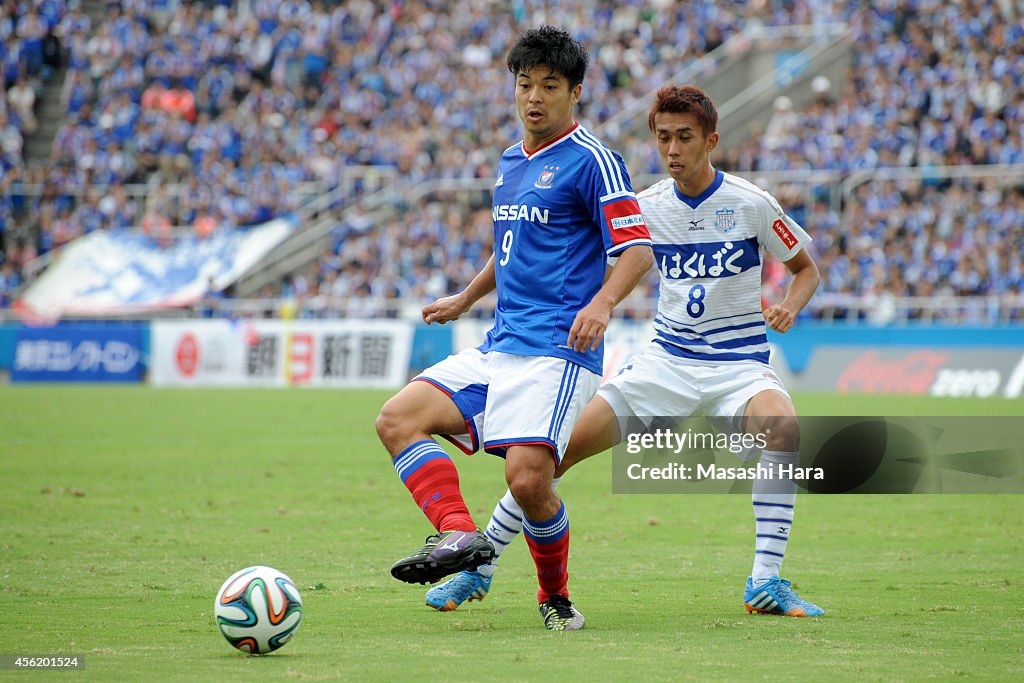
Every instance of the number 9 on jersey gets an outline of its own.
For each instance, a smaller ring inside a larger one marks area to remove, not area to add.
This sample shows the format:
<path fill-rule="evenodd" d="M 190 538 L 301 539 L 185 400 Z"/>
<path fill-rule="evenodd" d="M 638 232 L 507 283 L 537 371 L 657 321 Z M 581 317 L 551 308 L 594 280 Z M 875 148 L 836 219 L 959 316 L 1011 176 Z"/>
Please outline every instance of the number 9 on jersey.
<path fill-rule="evenodd" d="M 506 266 L 510 260 L 512 244 L 513 244 L 514 235 L 512 229 L 507 229 L 502 238 L 501 247 L 502 255 L 498 265 Z"/>

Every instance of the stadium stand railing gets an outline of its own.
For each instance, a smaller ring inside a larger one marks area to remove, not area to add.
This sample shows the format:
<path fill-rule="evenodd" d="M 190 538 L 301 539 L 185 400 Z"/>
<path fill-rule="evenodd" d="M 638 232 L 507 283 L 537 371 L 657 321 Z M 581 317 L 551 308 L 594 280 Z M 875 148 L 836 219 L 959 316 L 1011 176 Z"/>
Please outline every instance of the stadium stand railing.
<path fill-rule="evenodd" d="M 844 205 L 853 203 L 856 189 L 866 183 L 875 181 L 922 182 L 949 181 L 969 181 L 987 179 L 993 179 L 1000 187 L 1017 186 L 1024 187 L 1024 164 L 994 164 L 990 165 L 948 166 L 927 166 L 867 169 L 854 172 L 843 178 L 840 189 Z"/>
<path fill-rule="evenodd" d="M 297 212 L 299 219 L 299 230 L 256 265 L 234 287 L 235 294 L 240 297 L 250 296 L 268 286 L 276 284 L 284 277 L 316 260 L 326 245 L 333 227 L 337 224 L 340 211 L 352 204 L 361 202 L 363 206 L 371 206 L 381 197 L 389 195 L 396 183 L 398 173 L 394 167 L 365 165 L 361 166 L 347 166 L 343 169 L 341 183 L 337 186 L 301 206 Z"/>
<path fill-rule="evenodd" d="M 812 89 L 808 86 L 813 78 L 824 76 L 832 82 L 840 82 L 851 63 L 851 29 L 845 24 L 820 26 L 797 26 L 782 28 L 755 27 L 749 31 L 752 41 L 774 46 L 774 65 L 769 72 L 756 72 L 749 85 L 731 97 L 717 99 L 722 103 L 718 108 L 721 125 L 719 130 L 727 148 L 747 135 L 752 128 L 763 130 L 773 102 L 780 94 L 789 97 L 796 108 L 803 106 L 812 96 Z M 746 31 L 737 38 L 747 36 Z"/>
<path fill-rule="evenodd" d="M 810 97 L 807 85 L 814 77 L 823 75 L 839 83 L 851 62 L 850 28 L 847 24 L 837 23 L 817 26 L 748 27 L 702 57 L 674 73 L 665 83 L 698 83 L 719 106 L 719 132 L 723 141 L 723 149 L 736 144 L 753 129 L 764 129 L 771 114 L 771 103 L 779 95 L 786 94 L 799 107 Z M 658 86 L 633 98 L 617 113 L 601 124 L 598 130 L 616 148 L 625 144 L 629 134 L 646 140 L 648 111 Z M 633 167 L 632 158 L 626 161 Z"/>

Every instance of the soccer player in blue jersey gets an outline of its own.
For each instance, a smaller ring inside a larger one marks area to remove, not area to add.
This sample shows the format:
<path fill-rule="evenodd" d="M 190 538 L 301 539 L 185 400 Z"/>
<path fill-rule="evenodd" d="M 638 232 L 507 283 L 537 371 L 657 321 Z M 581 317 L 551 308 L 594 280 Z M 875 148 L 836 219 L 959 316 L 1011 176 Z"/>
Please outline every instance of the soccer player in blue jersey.
<path fill-rule="evenodd" d="M 384 405 L 376 423 L 377 431 L 406 487 L 437 531 L 420 550 L 392 565 L 392 575 L 409 583 L 426 583 L 488 562 L 495 549 L 476 526 L 461 495 L 456 467 L 431 435 L 443 435 L 469 454 L 482 449 L 504 457 L 506 480 L 538 571 L 540 613 L 549 630 L 578 630 L 585 620 L 568 598 L 569 521 L 565 506 L 552 488 L 553 474 L 562 458 L 575 422 L 597 389 L 603 362 L 603 337 L 613 307 L 632 290 L 653 263 L 650 238 L 622 158 L 574 120 L 574 108 L 580 97 L 589 56 L 581 44 L 561 29 L 546 26 L 524 32 L 507 57 L 507 65 L 514 78 L 516 108 L 525 128 L 523 140 L 508 148 L 500 159 L 492 203 L 496 250 L 483 269 L 462 292 L 436 301 L 422 309 L 425 323 L 455 321 L 485 294 L 497 290 L 496 322 L 481 346 L 452 356 L 423 372 Z M 607 258 L 618 257 L 617 265 L 605 279 Z"/>
<path fill-rule="evenodd" d="M 771 195 L 746 181 L 714 169 L 709 156 L 718 144 L 717 111 L 705 93 L 694 86 L 668 86 L 659 91 L 649 115 L 649 124 L 669 176 L 637 195 L 651 235 L 660 276 L 660 295 L 653 342 L 614 377 L 603 384 L 577 423 L 557 475 L 586 458 L 604 451 L 622 441 L 622 425 L 627 419 L 698 415 L 742 420 L 748 432 L 767 435 L 758 473 L 781 475 L 783 464 L 799 465 L 799 426 L 792 400 L 769 364 L 765 325 L 782 334 L 789 330 L 819 284 L 818 269 L 804 247 L 811 239 Z M 823 609 L 799 597 L 779 574 L 793 522 L 797 485 L 790 478 L 762 476 L 754 481 L 755 551 L 751 576 L 747 579 L 743 598 L 747 611 L 803 617 L 822 615 Z M 499 554 L 518 533 L 520 513 L 515 498 L 507 494 L 496 507 L 485 532 L 496 547 L 495 559 L 475 571 L 466 571 L 427 592 L 427 604 L 441 610 L 453 610 L 466 600 L 482 599 L 488 592 Z M 793 276 L 784 300 L 761 309 L 761 252 L 762 248 L 781 260 Z"/>

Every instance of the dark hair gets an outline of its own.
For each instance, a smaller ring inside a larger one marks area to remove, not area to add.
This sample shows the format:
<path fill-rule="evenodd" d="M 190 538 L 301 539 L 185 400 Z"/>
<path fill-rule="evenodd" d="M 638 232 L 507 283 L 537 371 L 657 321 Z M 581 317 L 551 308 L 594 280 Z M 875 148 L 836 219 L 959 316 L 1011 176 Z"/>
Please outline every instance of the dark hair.
<path fill-rule="evenodd" d="M 540 65 L 546 66 L 556 73 L 566 77 L 569 82 L 570 89 L 582 83 L 589 63 L 589 56 L 583 45 L 563 29 L 550 26 L 543 26 L 524 31 L 509 53 L 507 59 L 508 69 L 514 76 Z"/>
<path fill-rule="evenodd" d="M 659 89 L 649 113 L 649 127 L 651 131 L 655 131 L 655 114 L 660 113 L 689 113 L 695 116 L 706 138 L 717 130 L 718 115 L 716 107 L 706 93 L 696 86 L 689 85 L 679 86 L 669 85 Z"/>

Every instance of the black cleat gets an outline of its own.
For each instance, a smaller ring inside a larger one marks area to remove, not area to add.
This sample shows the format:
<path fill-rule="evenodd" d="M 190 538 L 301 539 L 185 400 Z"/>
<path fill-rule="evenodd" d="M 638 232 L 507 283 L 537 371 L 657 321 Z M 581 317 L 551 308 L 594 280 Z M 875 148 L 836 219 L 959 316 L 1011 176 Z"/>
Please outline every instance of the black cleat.
<path fill-rule="evenodd" d="M 391 569 L 393 577 L 403 582 L 424 584 L 435 582 L 444 577 L 465 570 L 474 570 L 483 564 L 487 564 L 494 555 L 494 546 L 480 530 L 470 531 L 453 530 L 441 532 L 428 537 L 424 546 L 413 554 L 396 562 Z"/>
<path fill-rule="evenodd" d="M 555 594 L 548 601 L 540 603 L 539 607 L 546 629 L 554 631 L 570 631 L 584 629 L 585 618 L 565 596 Z"/>

